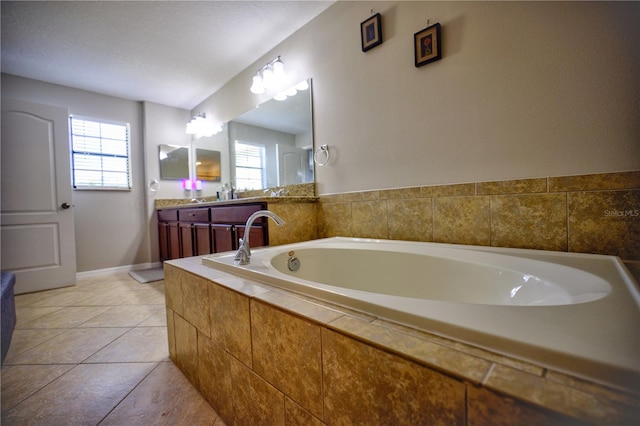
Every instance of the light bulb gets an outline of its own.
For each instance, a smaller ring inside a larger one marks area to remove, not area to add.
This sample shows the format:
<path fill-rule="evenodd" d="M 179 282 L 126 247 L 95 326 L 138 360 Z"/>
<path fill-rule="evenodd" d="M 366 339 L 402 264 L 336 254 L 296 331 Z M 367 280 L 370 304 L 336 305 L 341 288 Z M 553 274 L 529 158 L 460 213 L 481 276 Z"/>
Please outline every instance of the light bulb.
<path fill-rule="evenodd" d="M 299 83 L 299 84 L 295 86 L 296 89 L 302 91 L 307 90 L 309 87 L 308 81 L 304 80 L 303 81 Z"/>
<path fill-rule="evenodd" d="M 287 94 L 284 92 L 279 92 L 279 93 L 275 95 L 273 99 L 279 101 L 283 101 L 287 99 Z"/>
<path fill-rule="evenodd" d="M 290 87 L 285 93 L 288 97 L 295 96 L 297 93 L 297 89 L 294 87 Z"/>
<path fill-rule="evenodd" d="M 280 60 L 279 56 L 278 59 L 274 62 L 273 66 L 274 80 L 277 82 L 283 82 L 286 77 L 286 75 L 284 69 L 284 63 Z"/>
<path fill-rule="evenodd" d="M 255 94 L 261 94 L 265 92 L 265 90 L 261 76 L 257 72 L 256 74 L 253 78 L 253 83 L 250 89 L 251 92 Z"/>
<path fill-rule="evenodd" d="M 274 75 L 273 70 L 271 66 L 268 66 L 262 73 L 262 78 L 263 86 L 267 89 L 273 87 L 274 79 Z"/>

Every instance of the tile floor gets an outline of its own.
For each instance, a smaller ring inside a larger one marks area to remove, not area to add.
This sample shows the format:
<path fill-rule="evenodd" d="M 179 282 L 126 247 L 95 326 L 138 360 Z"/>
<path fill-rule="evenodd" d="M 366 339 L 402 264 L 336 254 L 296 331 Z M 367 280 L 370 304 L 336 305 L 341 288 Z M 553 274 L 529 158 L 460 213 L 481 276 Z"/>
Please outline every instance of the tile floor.
<path fill-rule="evenodd" d="M 16 296 L 17 323 L 10 349 L 1 370 L 1 424 L 8 425 L 208 425 L 223 426 L 223 422 L 168 357 L 164 286 L 163 281 L 141 285 L 125 272 L 82 278 L 76 286 Z"/>

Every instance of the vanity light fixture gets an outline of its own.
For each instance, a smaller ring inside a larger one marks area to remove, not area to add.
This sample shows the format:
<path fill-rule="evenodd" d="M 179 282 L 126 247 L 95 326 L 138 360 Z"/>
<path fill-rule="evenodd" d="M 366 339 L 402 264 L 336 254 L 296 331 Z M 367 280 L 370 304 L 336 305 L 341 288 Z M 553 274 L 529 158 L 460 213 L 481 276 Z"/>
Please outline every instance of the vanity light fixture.
<path fill-rule="evenodd" d="M 196 137 L 209 137 L 222 131 L 222 125 L 214 123 L 206 119 L 206 113 L 199 113 L 191 119 L 186 126 L 186 133 L 189 134 L 196 135 Z"/>
<path fill-rule="evenodd" d="M 280 92 L 274 96 L 274 99 L 278 101 L 283 101 L 290 97 L 295 96 L 299 91 L 303 91 L 309 88 L 308 82 L 305 80 L 298 84 L 286 90 Z"/>
<path fill-rule="evenodd" d="M 280 58 L 280 56 L 278 56 L 259 69 L 253 77 L 252 84 L 250 91 L 255 94 L 261 94 L 272 88 L 277 87 L 283 83 L 286 77 L 284 69 L 284 64 Z"/>

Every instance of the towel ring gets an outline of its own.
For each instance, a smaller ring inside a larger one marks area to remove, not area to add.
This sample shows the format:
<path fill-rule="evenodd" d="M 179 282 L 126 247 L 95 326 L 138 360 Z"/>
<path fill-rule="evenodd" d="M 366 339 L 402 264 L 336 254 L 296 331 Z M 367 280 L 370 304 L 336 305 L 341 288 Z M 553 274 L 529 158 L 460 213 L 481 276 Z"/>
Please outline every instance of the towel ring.
<path fill-rule="evenodd" d="M 151 179 L 148 184 L 148 187 L 150 191 L 154 192 L 158 190 L 160 184 L 159 184 L 158 180 L 154 179 Z"/>
<path fill-rule="evenodd" d="M 319 166 L 323 166 L 327 164 L 329 162 L 330 156 L 329 150 L 327 145 L 326 144 L 321 146 L 315 150 L 313 158 L 314 158 L 314 162 Z"/>

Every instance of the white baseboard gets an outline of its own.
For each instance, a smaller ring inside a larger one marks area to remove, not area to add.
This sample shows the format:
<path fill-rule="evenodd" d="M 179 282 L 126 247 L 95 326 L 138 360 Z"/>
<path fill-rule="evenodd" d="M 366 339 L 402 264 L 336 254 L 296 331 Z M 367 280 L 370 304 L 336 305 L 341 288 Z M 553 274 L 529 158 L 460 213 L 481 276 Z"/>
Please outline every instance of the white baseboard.
<path fill-rule="evenodd" d="M 108 274 L 118 273 L 122 273 L 139 270 L 160 267 L 162 266 L 162 262 L 149 262 L 141 264 L 128 265 L 116 267 L 97 270 L 78 272 L 76 274 L 76 279 L 79 279 L 94 276 Z"/>

